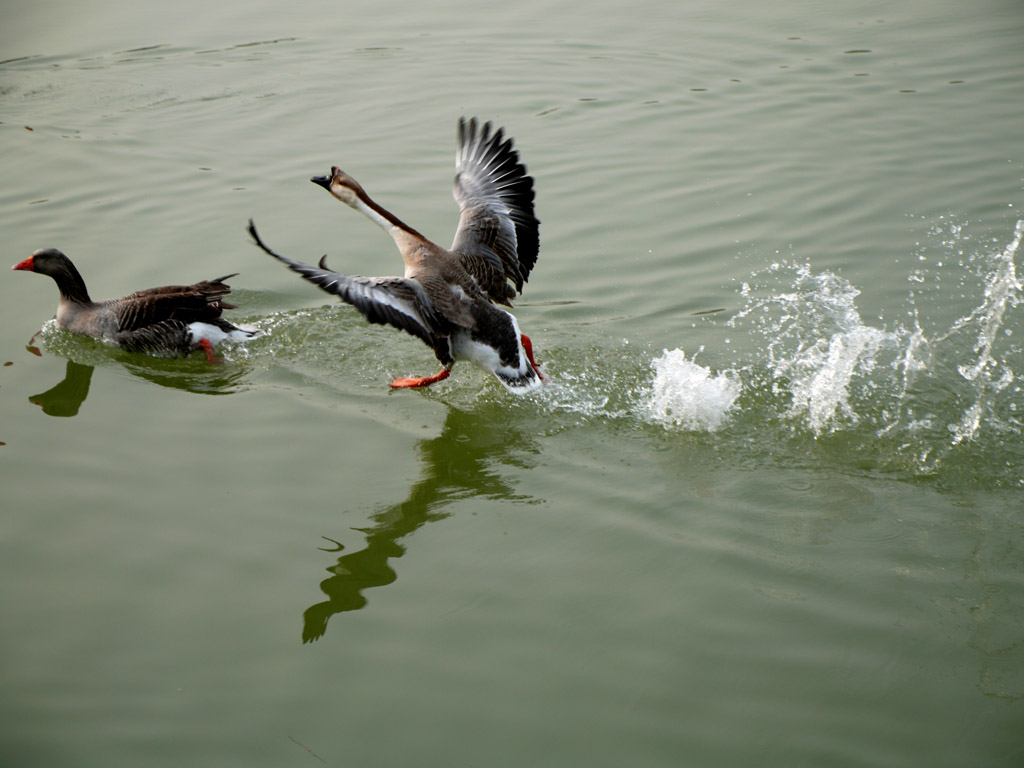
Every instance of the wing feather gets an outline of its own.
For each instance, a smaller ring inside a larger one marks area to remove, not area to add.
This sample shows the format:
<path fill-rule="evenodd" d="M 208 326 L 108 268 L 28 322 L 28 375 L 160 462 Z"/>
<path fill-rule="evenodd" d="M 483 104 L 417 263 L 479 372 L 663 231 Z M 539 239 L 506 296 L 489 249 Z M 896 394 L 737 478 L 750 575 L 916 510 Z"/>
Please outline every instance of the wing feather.
<path fill-rule="evenodd" d="M 537 259 L 539 250 L 539 222 L 535 216 L 533 180 L 522 163 L 511 139 L 506 139 L 502 127 L 493 132 L 490 121 L 478 126 L 477 118 L 461 118 L 458 125 L 455 181 L 453 195 L 461 210 L 460 221 L 451 250 L 461 256 L 464 267 L 474 275 L 493 300 L 506 303 L 516 294 L 505 283 L 510 280 L 520 294 Z"/>
<path fill-rule="evenodd" d="M 445 346 L 442 342 L 449 334 L 449 323 L 434 307 L 423 287 L 414 280 L 397 277 L 380 278 L 344 275 L 327 269 L 326 256 L 321 258 L 319 266 L 315 267 L 279 254 L 268 247 L 259 236 L 251 219 L 248 230 L 259 247 L 294 271 L 326 292 L 333 294 L 355 307 L 370 323 L 391 325 L 417 337 L 436 350 Z"/>
<path fill-rule="evenodd" d="M 223 310 L 236 307 L 221 299 L 230 293 L 230 287 L 222 281 L 236 275 L 232 274 L 223 277 L 186 286 L 167 286 L 139 291 L 124 297 L 105 302 L 111 309 L 116 320 L 118 332 L 133 332 L 170 319 L 186 322 L 211 322 L 219 318 Z"/>

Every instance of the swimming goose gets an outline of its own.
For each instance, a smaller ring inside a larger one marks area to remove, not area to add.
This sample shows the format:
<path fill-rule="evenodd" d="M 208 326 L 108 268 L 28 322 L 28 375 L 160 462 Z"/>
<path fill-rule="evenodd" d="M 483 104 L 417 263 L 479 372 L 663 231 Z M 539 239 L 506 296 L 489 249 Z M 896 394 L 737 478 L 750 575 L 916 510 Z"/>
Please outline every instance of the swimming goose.
<path fill-rule="evenodd" d="M 257 332 L 241 329 L 220 317 L 223 310 L 236 307 L 222 299 L 231 292 L 225 281 L 234 274 L 188 286 L 167 286 L 140 291 L 121 298 L 98 302 L 91 301 L 83 279 L 71 260 L 59 250 L 50 248 L 38 250 L 11 268 L 48 275 L 57 283 L 60 295 L 56 318 L 58 326 L 69 331 L 112 342 L 128 351 L 165 355 L 185 355 L 197 348 L 202 349 L 211 363 L 217 361 L 212 347 L 227 338 L 241 340 L 253 337 Z"/>
<path fill-rule="evenodd" d="M 518 394 L 538 387 L 546 380 L 533 356 L 531 340 L 521 332 L 514 316 L 494 304 L 510 306 L 536 262 L 539 249 L 539 221 L 535 218 L 533 180 L 522 164 L 510 138 L 506 140 L 502 129 L 463 118 L 458 123 L 454 197 L 462 212 L 451 250 L 437 245 L 372 200 L 357 181 L 335 166 L 329 175 L 310 179 L 368 218 L 393 238 L 405 262 L 405 277 L 367 277 L 343 275 L 328 269 L 324 255 L 317 268 L 278 254 L 264 244 L 250 219 L 249 231 L 258 246 L 308 280 L 354 306 L 370 323 L 389 324 L 416 336 L 432 348 L 444 369 L 432 376 L 395 378 L 392 388 L 424 387 L 447 378 L 455 360 L 468 360 L 493 373 L 506 388 Z"/>

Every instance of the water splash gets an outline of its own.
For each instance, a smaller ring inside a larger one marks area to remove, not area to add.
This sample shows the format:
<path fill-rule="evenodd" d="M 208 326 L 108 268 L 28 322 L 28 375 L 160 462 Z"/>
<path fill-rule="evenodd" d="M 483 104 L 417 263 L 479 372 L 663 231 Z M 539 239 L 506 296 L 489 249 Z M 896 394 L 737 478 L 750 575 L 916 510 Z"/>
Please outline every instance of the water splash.
<path fill-rule="evenodd" d="M 991 409 L 993 396 L 1007 388 L 1016 378 L 1012 368 L 993 353 L 999 334 L 1004 328 L 1006 311 L 1020 305 L 1023 286 L 1017 278 L 1014 258 L 1024 235 L 1024 221 L 1017 221 L 1014 238 L 1002 252 L 991 259 L 993 268 L 984 287 L 984 302 L 968 316 L 957 321 L 942 340 L 949 338 L 962 329 L 974 330 L 977 335 L 973 347 L 974 359 L 956 367 L 963 378 L 974 385 L 976 398 L 959 423 L 952 427 L 954 444 L 973 439 L 987 410 Z"/>
<path fill-rule="evenodd" d="M 700 365 L 688 359 L 682 349 L 666 350 L 652 364 L 655 374 L 648 407 L 651 417 L 661 423 L 682 428 L 687 430 L 712 432 L 721 427 L 740 394 L 741 385 L 737 377 L 731 372 L 713 374 L 709 368 Z"/>
<path fill-rule="evenodd" d="M 1009 244 L 976 244 L 962 224 L 944 222 L 929 234 L 941 239 L 942 258 L 912 272 L 905 306 L 900 308 L 902 323 L 866 322 L 856 303 L 862 291 L 832 271 L 814 272 L 808 263 L 778 261 L 751 275 L 740 287 L 741 308 L 725 325 L 739 336 L 731 346 L 739 357 L 720 366 L 718 372 L 687 359 L 682 350 L 672 350 L 653 361 L 654 383 L 644 402 L 650 419 L 670 427 L 708 431 L 724 428 L 763 430 L 767 422 L 782 424 L 792 435 L 808 434 L 816 440 L 831 435 L 841 436 L 847 448 L 882 465 L 908 466 L 916 476 L 958 471 L 962 476 L 988 475 L 999 483 L 1024 487 L 1024 448 L 1019 437 L 1024 426 L 1024 395 L 1019 378 L 1024 362 L 1018 331 L 1024 331 L 1024 316 L 1017 310 L 1024 301 L 1024 286 L 1016 272 L 1015 259 L 1024 238 L 1024 221 L 1019 221 Z"/>
<path fill-rule="evenodd" d="M 898 335 L 864 324 L 856 305 L 860 291 L 832 272 L 814 274 L 808 264 L 788 265 L 783 261 L 768 268 L 771 274 L 786 274 L 788 268 L 794 272 L 793 289 L 761 296 L 746 282 L 740 290 L 747 303 L 729 322 L 730 327 L 738 327 L 747 317 L 756 316 L 766 341 L 767 365 L 776 391 L 787 385 L 790 403 L 785 415 L 805 422 L 815 435 L 860 421 L 857 410 L 851 403 L 851 390 L 857 378 L 871 374 L 877 363 L 880 350 L 896 348 Z"/>
<path fill-rule="evenodd" d="M 645 378 L 645 364 L 627 338 L 619 342 L 560 350 L 546 350 L 541 361 L 542 368 L 549 379 L 549 385 L 536 392 L 528 399 L 517 398 L 515 402 L 530 402 L 532 407 L 539 402 L 551 413 L 569 414 L 581 424 L 596 418 L 609 419 L 629 419 L 634 417 L 635 403 L 642 397 L 637 393 L 644 385 L 637 384 Z"/>

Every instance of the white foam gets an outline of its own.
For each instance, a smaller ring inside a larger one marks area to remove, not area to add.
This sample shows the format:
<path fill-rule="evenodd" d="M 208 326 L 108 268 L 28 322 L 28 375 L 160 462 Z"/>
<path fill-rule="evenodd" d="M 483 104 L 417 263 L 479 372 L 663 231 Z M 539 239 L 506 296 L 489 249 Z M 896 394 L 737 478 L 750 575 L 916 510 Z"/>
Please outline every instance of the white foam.
<path fill-rule="evenodd" d="M 737 378 L 731 373 L 714 374 L 710 369 L 688 359 L 682 349 L 664 350 L 660 357 L 652 361 L 655 376 L 648 406 L 652 417 L 661 423 L 694 431 L 712 432 L 721 427 L 739 395 L 742 388 Z"/>

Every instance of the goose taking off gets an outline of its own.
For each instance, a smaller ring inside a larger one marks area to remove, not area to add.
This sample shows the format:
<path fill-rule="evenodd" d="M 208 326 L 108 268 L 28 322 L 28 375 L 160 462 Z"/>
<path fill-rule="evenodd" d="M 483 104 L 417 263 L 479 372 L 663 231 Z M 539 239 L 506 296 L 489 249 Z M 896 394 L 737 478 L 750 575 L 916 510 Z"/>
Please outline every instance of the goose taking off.
<path fill-rule="evenodd" d="M 127 351 L 163 355 L 185 355 L 200 347 L 211 363 L 216 361 L 212 347 L 227 338 L 241 340 L 253 337 L 257 332 L 241 329 L 221 318 L 222 310 L 236 308 L 222 298 L 230 293 L 230 287 L 223 282 L 234 274 L 188 286 L 170 286 L 148 289 L 120 298 L 97 302 L 91 301 L 83 279 L 71 260 L 58 249 L 40 249 L 11 268 L 50 276 L 57 284 L 60 294 L 56 318 L 58 326 L 69 331 L 112 342 Z"/>
<path fill-rule="evenodd" d="M 495 305 L 508 305 L 522 288 L 536 262 L 539 249 L 539 221 L 535 218 L 533 180 L 521 163 L 511 139 L 505 139 L 503 129 L 463 118 L 458 123 L 454 196 L 462 212 L 451 250 L 438 246 L 371 199 L 357 181 L 335 166 L 329 175 L 310 179 L 341 201 L 365 215 L 393 238 L 405 262 L 404 277 L 366 277 L 343 275 L 329 270 L 324 256 L 316 268 L 281 255 L 264 245 L 250 219 L 249 231 L 259 247 L 314 284 L 354 306 L 370 323 L 389 324 L 416 336 L 432 348 L 443 369 L 433 376 L 395 378 L 392 388 L 423 387 L 447 378 L 455 360 L 468 360 L 493 373 L 508 390 L 521 394 L 540 386 L 546 380 L 533 357 L 531 340 L 521 332 L 514 316 Z"/>

